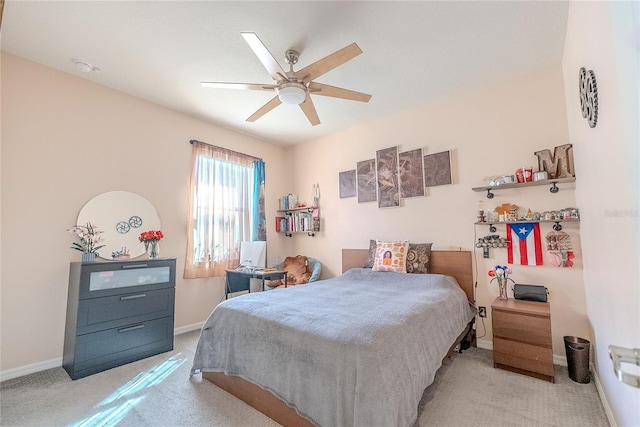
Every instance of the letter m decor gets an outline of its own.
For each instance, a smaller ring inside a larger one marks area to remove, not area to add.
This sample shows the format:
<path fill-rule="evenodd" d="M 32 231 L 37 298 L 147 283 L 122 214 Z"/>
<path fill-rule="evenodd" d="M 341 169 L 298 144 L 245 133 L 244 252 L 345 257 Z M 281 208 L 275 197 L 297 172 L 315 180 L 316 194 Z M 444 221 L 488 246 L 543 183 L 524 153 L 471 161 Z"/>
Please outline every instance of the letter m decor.
<path fill-rule="evenodd" d="M 545 171 L 549 174 L 549 179 L 559 178 L 574 177 L 575 175 L 573 168 L 572 150 L 572 144 L 565 144 L 554 148 L 553 157 L 549 149 L 541 150 L 534 153 L 537 157 L 540 171 Z"/>

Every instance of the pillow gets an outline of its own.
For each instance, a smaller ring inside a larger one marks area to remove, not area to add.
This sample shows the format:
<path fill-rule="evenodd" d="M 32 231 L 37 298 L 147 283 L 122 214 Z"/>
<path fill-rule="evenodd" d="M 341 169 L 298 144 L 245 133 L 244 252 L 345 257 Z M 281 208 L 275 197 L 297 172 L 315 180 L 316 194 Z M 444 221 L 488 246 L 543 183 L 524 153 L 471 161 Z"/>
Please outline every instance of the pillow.
<path fill-rule="evenodd" d="M 309 263 L 306 256 L 298 255 L 294 257 L 286 257 L 280 270 L 287 271 L 287 285 L 305 284 L 308 283 L 311 276 L 311 272 L 309 268 Z M 269 280 L 264 282 L 266 286 L 273 287 L 284 286 L 284 280 Z"/>
<path fill-rule="evenodd" d="M 406 269 L 407 273 L 421 274 L 425 274 L 429 273 L 431 252 L 432 243 L 425 243 L 415 244 L 411 243 L 410 242 L 406 260 Z"/>
<path fill-rule="evenodd" d="M 377 246 L 377 241 L 372 239 L 371 238 L 370 243 L 369 250 L 367 259 L 364 265 L 363 264 L 363 268 L 372 268 L 374 264 Z"/>
<path fill-rule="evenodd" d="M 283 263 L 283 270 L 287 271 L 287 283 L 288 285 L 308 283 L 311 274 L 307 257 L 300 255 L 293 257 L 286 257 Z"/>
<path fill-rule="evenodd" d="M 406 273 L 406 257 L 409 245 L 407 240 L 403 241 L 395 241 L 391 242 L 377 241 L 376 250 L 376 255 L 372 271 L 388 271 Z"/>

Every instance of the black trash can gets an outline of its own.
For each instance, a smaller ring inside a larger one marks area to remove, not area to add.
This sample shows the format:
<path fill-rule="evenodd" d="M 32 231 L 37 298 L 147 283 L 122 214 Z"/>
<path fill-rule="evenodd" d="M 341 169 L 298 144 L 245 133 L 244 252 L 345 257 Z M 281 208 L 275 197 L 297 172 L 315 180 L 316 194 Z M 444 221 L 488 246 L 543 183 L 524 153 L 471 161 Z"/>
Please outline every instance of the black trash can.
<path fill-rule="evenodd" d="M 590 355 L 590 342 L 582 338 L 571 336 L 564 336 L 564 340 L 569 376 L 574 381 L 580 383 L 589 383 L 590 381 L 589 359 Z"/>

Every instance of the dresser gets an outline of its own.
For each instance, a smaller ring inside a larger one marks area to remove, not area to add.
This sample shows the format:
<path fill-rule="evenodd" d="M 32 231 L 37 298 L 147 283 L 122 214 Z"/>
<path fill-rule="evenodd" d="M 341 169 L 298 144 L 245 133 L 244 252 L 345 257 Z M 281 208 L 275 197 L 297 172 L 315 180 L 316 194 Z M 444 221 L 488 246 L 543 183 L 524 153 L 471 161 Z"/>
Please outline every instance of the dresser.
<path fill-rule="evenodd" d="M 73 380 L 173 349 L 176 262 L 175 258 L 157 258 L 138 261 L 72 262 L 70 268 L 64 344 L 63 367 Z"/>
<path fill-rule="evenodd" d="M 534 302 L 511 299 L 504 300 L 496 299 L 492 305 L 493 355 L 494 367 L 504 369 L 553 382 L 555 382 L 554 374 L 551 326 L 551 316 L 549 303 Z"/>

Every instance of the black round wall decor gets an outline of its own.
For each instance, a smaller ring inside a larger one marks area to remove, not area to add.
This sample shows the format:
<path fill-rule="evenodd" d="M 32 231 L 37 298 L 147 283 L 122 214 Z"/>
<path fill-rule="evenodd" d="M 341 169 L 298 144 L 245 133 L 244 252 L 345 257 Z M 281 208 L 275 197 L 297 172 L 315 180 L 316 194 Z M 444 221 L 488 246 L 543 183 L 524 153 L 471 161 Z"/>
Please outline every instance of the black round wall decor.
<path fill-rule="evenodd" d="M 598 103 L 597 86 L 595 76 L 592 70 L 587 70 L 583 67 L 581 67 L 579 73 L 579 87 L 580 103 L 582 111 L 582 116 L 587 119 L 588 123 L 591 128 L 595 127 L 597 123 L 598 109 Z"/>

